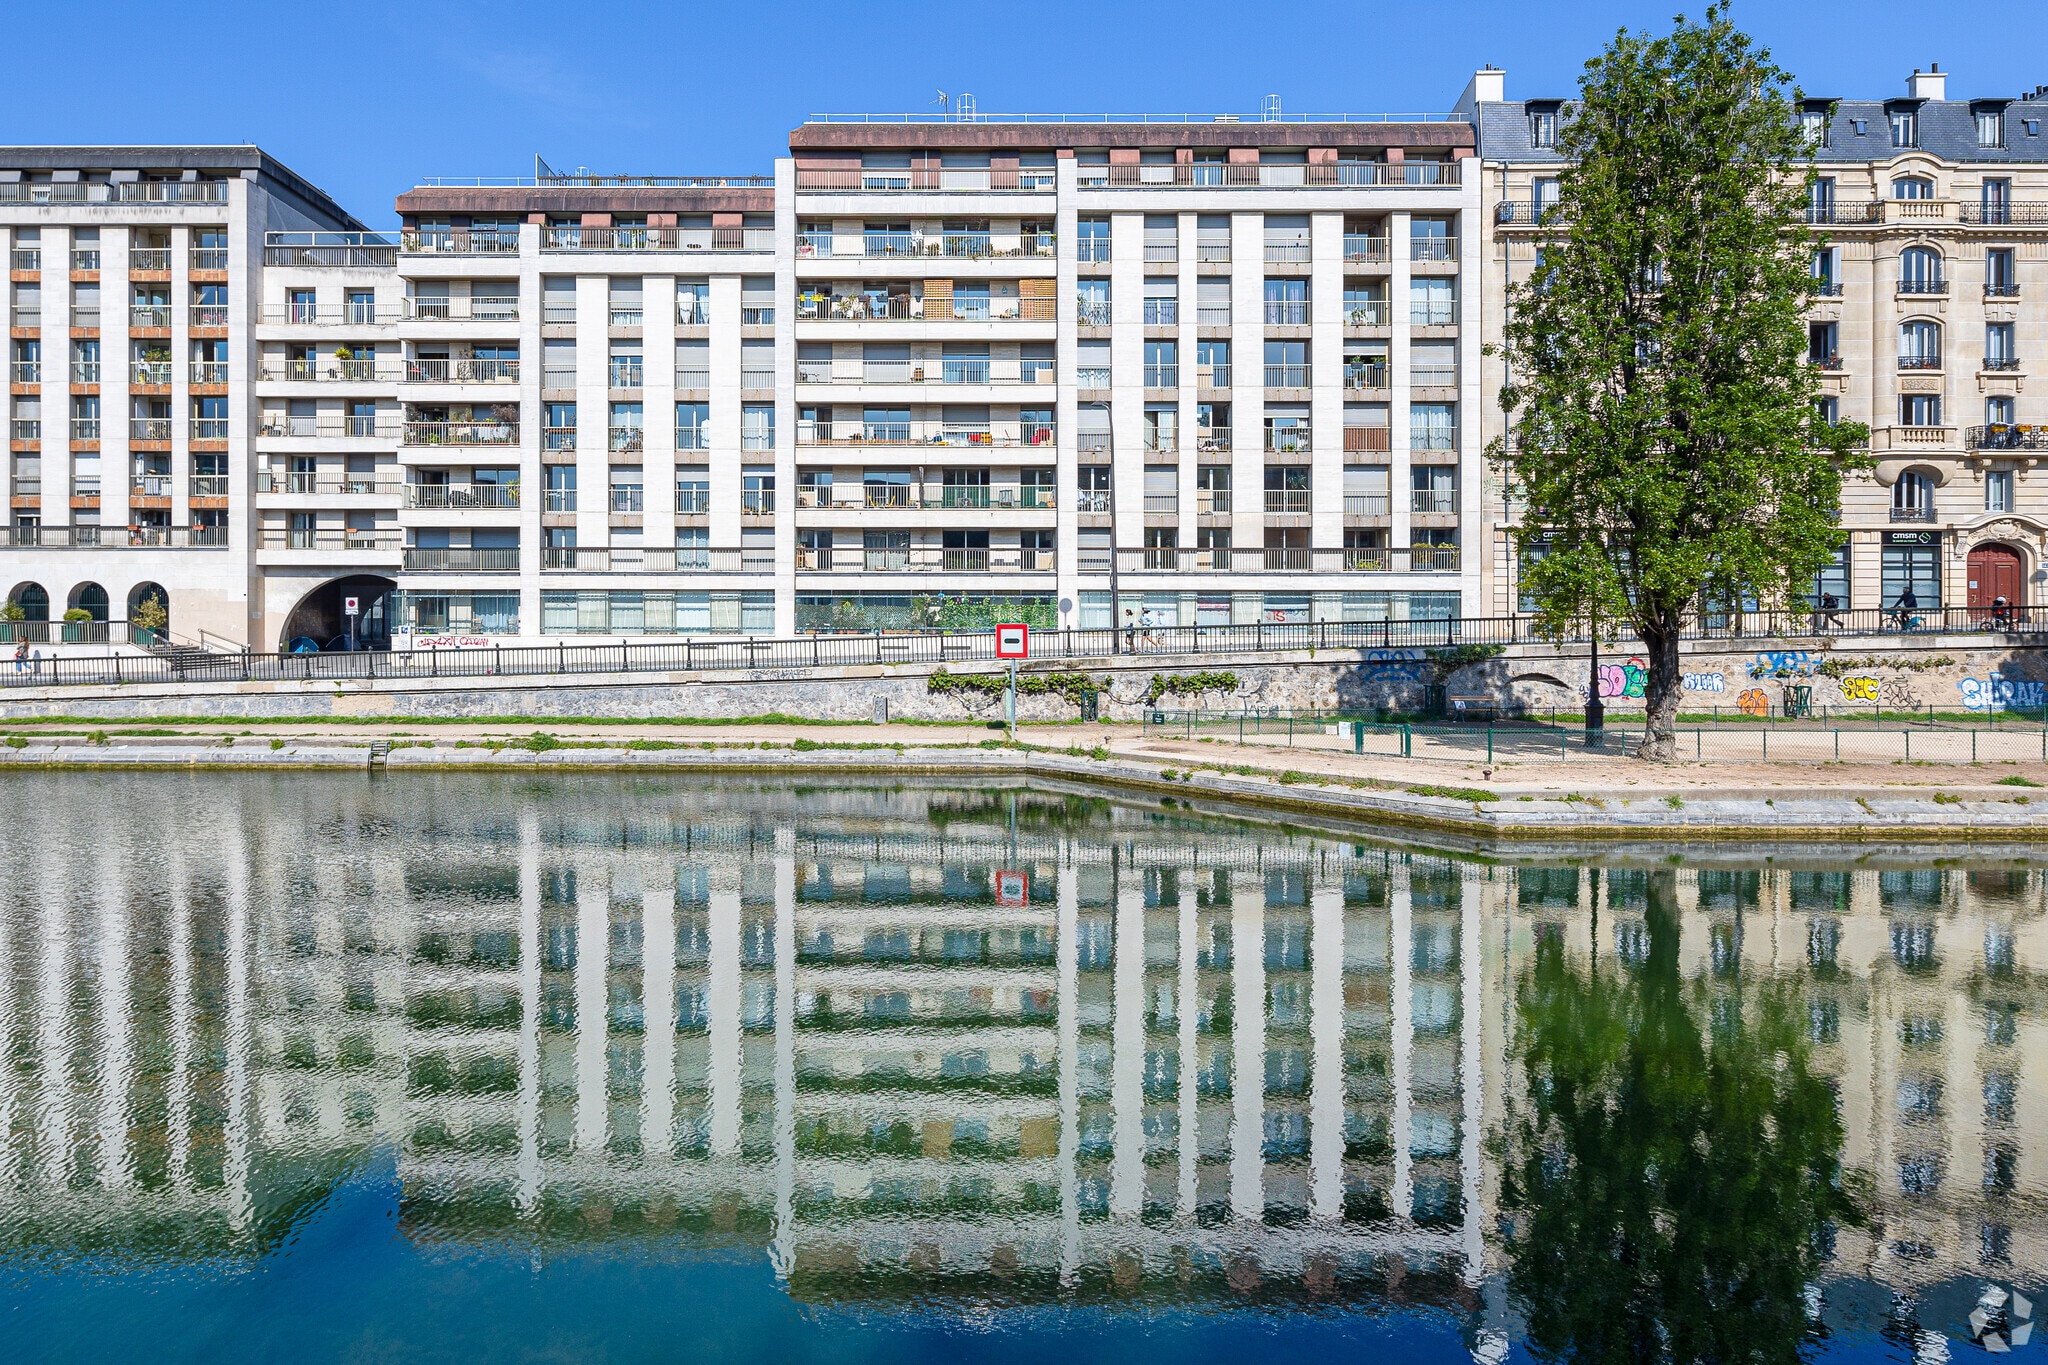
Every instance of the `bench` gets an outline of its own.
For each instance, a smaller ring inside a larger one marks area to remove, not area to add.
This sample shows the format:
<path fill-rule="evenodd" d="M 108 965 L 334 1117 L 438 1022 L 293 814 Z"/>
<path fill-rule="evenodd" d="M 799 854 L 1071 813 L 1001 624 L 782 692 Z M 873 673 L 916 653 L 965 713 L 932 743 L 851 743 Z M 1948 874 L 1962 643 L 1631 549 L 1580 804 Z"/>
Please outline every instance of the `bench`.
<path fill-rule="evenodd" d="M 1453 695 L 1446 697 L 1448 717 L 1453 720 L 1492 720 L 1498 717 L 1501 705 L 1494 697 L 1486 695 Z"/>

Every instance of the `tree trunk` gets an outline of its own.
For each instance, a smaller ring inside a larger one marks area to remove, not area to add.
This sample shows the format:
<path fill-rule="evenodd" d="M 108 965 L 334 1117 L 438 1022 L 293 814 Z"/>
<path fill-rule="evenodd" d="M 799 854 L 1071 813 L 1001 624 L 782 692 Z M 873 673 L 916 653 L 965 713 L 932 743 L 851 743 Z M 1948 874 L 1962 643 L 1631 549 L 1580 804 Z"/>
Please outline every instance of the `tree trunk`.
<path fill-rule="evenodd" d="M 1674 619 L 1657 623 L 1653 628 L 1638 630 L 1645 648 L 1647 672 L 1645 683 L 1646 731 L 1639 758 L 1667 763 L 1676 759 L 1675 721 L 1683 683 L 1679 650 L 1680 622 Z"/>

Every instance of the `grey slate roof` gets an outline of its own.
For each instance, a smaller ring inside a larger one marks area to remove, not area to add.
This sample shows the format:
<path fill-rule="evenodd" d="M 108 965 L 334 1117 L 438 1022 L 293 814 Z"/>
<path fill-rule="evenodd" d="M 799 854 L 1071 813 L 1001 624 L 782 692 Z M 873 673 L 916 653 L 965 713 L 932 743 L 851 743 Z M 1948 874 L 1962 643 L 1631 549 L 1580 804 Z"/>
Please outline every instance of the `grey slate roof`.
<path fill-rule="evenodd" d="M 292 202 L 314 219 L 329 221 L 337 230 L 362 231 L 366 227 L 327 194 L 254 144 L 134 145 L 0 145 L 0 180 L 17 180 L 23 171 L 79 171 L 146 172 L 191 171 L 240 176 L 250 172 L 273 194 Z"/>
<path fill-rule="evenodd" d="M 1893 148 L 1890 139 L 1889 109 L 1917 104 L 1919 111 L 1919 150 L 1947 162 L 2008 164 L 2048 162 L 2048 93 L 2038 92 L 2025 99 L 1933 100 L 1841 100 L 1831 123 L 1830 145 L 1815 153 L 1817 163 L 1885 161 L 1909 149 Z M 1561 164 L 1563 159 L 1554 150 L 1532 148 L 1529 139 L 1528 107 L 1560 104 L 1556 99 L 1482 104 L 1478 112 L 1479 154 L 1484 160 Z M 1978 108 L 2002 107 L 2005 114 L 2005 145 L 1995 148 L 1977 146 L 1975 115 Z M 1855 130 L 1858 119 L 1864 124 L 1861 135 Z"/>

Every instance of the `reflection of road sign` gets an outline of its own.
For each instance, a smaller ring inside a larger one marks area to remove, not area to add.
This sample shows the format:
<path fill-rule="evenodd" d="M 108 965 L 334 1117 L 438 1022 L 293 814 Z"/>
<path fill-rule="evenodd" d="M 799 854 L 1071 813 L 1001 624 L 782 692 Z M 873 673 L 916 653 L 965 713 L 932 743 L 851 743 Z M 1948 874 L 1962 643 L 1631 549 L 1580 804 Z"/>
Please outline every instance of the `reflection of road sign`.
<path fill-rule="evenodd" d="M 359 599 L 353 595 L 343 598 L 343 613 L 350 616 L 359 615 Z"/>
<path fill-rule="evenodd" d="M 998 624 L 996 628 L 996 657 L 1003 659 L 1028 659 L 1028 626 L 1021 624 Z"/>
<path fill-rule="evenodd" d="M 996 899 L 1000 906 L 1025 906 L 1028 901 L 1028 885 L 1026 874 L 1019 870 L 998 870 L 996 874 Z"/>

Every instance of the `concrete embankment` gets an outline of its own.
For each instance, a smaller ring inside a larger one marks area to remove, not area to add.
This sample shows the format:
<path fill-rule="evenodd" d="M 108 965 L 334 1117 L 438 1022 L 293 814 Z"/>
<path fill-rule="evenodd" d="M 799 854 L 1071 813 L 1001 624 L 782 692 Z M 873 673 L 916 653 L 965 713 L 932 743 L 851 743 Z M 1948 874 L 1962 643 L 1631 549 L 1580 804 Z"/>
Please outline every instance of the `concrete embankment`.
<path fill-rule="evenodd" d="M 875 745 L 805 749 L 749 746 L 711 749 L 595 747 L 531 750 L 510 746 L 455 748 L 422 744 L 394 747 L 259 739 L 208 743 L 101 744 L 40 740 L 0 750 L 0 802 L 8 770 L 352 770 L 398 778 L 410 771 L 604 772 L 687 777 L 773 772 L 804 778 L 920 775 L 1106 789 L 1122 797 L 1196 811 L 1272 815 L 1360 832 L 1425 832 L 1470 846 L 1613 841 L 2025 845 L 2048 841 L 2048 805 L 2008 786 L 1955 785 L 1941 792 L 1822 786 L 1774 791 L 1679 795 L 1646 788 L 1599 795 L 1508 796 L 1490 791 L 1276 773 L 1182 769 L 1123 757 L 1100 758 L 1030 749 Z"/>

